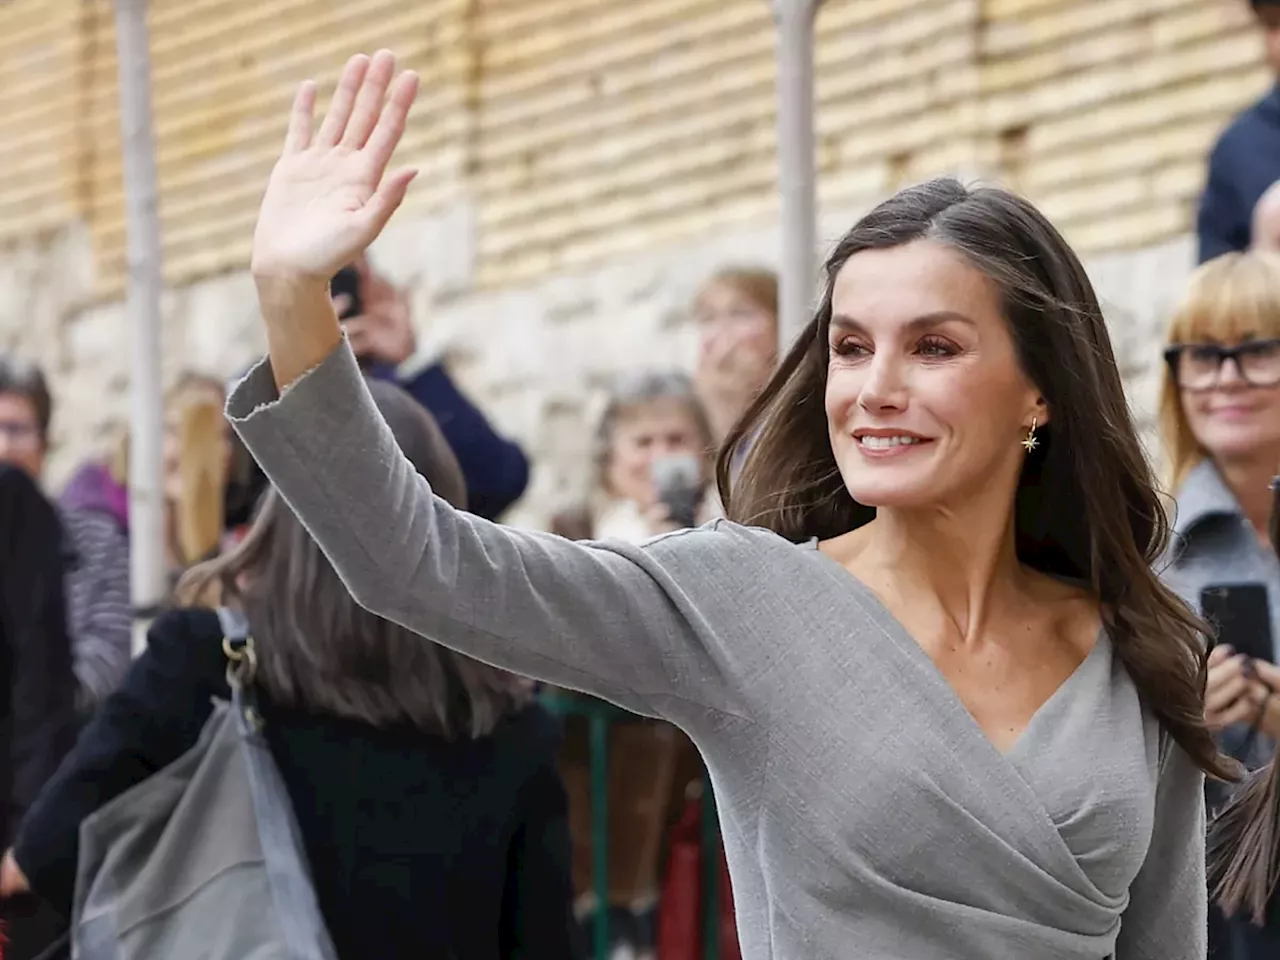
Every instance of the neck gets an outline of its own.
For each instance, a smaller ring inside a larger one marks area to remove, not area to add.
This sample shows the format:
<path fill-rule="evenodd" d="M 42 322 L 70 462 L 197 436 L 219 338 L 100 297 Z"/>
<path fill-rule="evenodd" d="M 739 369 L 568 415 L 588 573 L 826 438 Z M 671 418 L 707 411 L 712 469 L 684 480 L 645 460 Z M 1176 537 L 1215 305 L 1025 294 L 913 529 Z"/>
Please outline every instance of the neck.
<path fill-rule="evenodd" d="M 880 508 L 874 521 L 844 536 L 847 544 L 836 548 L 846 566 L 892 606 L 907 610 L 936 610 L 942 627 L 962 644 L 979 642 L 995 616 L 1008 616 L 1023 594 L 1024 573 L 1016 555 L 1014 503 L 1009 483 L 990 483 L 983 489 L 954 499 L 960 506 L 933 505 L 920 511 Z"/>
<path fill-rule="evenodd" d="M 1273 496 L 1269 488 L 1270 479 L 1275 476 L 1280 458 L 1273 454 L 1265 454 L 1250 458 L 1234 459 L 1230 461 L 1215 461 L 1220 474 L 1250 523 L 1261 538 L 1266 540 Z"/>

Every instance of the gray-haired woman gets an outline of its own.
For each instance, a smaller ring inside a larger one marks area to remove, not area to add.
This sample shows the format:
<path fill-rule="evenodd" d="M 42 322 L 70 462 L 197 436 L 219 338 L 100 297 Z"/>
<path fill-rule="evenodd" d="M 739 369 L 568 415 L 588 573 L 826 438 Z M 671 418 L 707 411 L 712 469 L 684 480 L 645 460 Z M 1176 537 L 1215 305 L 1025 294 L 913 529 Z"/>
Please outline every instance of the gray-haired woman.
<path fill-rule="evenodd" d="M 310 534 L 276 492 L 269 491 L 248 536 L 234 551 L 189 571 L 178 591 L 186 600 L 242 607 L 254 631 L 268 738 L 295 809 L 322 911 L 340 957 L 421 958 L 575 957 L 566 802 L 554 759 L 559 730 L 548 714 L 530 701 L 528 682 L 422 640 L 403 627 L 359 608 Z M 3 895 L 26 885 L 66 913 L 72 902 L 80 821 L 95 809 L 173 761 L 196 742 L 215 696 L 228 697 L 221 629 L 215 612 L 197 607 L 172 611 L 152 625 L 147 650 L 83 735 L 74 752 L 26 817 L 4 869 Z M 465 487 L 456 460 L 431 416 L 395 386 L 371 380 L 368 388 L 406 458 L 449 502 L 462 507 Z M 338 461 L 365 455 L 358 447 L 332 451 Z"/>

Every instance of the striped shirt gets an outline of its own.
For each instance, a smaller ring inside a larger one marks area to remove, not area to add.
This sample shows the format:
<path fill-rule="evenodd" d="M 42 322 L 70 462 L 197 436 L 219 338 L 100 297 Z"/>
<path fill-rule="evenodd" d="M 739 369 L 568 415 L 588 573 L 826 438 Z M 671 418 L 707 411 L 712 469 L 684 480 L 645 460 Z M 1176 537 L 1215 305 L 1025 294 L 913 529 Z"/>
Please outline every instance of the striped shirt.
<path fill-rule="evenodd" d="M 127 537 L 113 518 L 102 512 L 84 509 L 64 510 L 61 515 L 72 557 L 66 583 L 68 617 L 73 647 L 74 670 L 78 684 L 77 707 L 82 710 L 91 710 L 115 689 L 126 673 L 131 662 L 132 624 L 129 583 L 129 554 Z"/>

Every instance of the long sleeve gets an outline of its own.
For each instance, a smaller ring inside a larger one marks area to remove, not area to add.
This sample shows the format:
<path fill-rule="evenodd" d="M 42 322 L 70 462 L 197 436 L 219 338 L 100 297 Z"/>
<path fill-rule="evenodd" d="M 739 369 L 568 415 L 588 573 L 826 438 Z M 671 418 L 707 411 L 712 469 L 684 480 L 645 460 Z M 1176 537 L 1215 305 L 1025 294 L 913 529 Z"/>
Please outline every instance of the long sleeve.
<path fill-rule="evenodd" d="M 1235 147 L 1227 137 L 1220 141 L 1210 156 L 1206 186 L 1200 199 L 1197 214 L 1198 262 L 1203 263 L 1225 253 L 1246 250 L 1250 244 L 1252 209 L 1246 209 L 1227 169 L 1227 158 Z"/>
<path fill-rule="evenodd" d="M 1115 953 L 1116 960 L 1203 960 L 1207 950 L 1207 886 L 1205 866 L 1205 834 L 1204 777 L 1187 754 L 1170 740 L 1166 740 L 1156 794 L 1154 828 L 1145 860 L 1130 888 L 1130 902 L 1123 915 Z"/>
<path fill-rule="evenodd" d="M 132 658 L 132 614 L 130 605 L 128 543 L 124 535 L 111 519 L 84 510 L 65 514 L 65 521 L 76 552 L 76 565 L 67 580 L 74 666 L 80 692 L 80 709 L 92 709 L 116 688 L 128 669 Z"/>
<path fill-rule="evenodd" d="M 394 380 L 433 415 L 456 457 L 465 479 L 469 512 L 488 519 L 495 519 L 523 495 L 529 479 L 528 460 L 518 445 L 498 434 L 485 416 L 458 388 L 442 364 L 436 361 L 409 376 L 402 376 L 396 371 L 375 371 L 375 375 L 384 375 Z"/>
<path fill-rule="evenodd" d="M 212 698 L 230 696 L 224 678 L 225 665 L 218 622 L 213 614 L 183 610 L 165 614 L 150 627 L 147 650 L 135 661 L 119 689 L 106 699 L 55 776 L 47 785 L 20 825 L 13 852 L 35 892 L 65 913 L 71 908 L 78 854 L 78 826 L 85 817 L 173 761 L 195 745 L 212 711 Z"/>
<path fill-rule="evenodd" d="M 76 723 L 71 645 L 67 629 L 63 584 L 63 530 L 54 508 L 27 477 L 15 468 L 4 468 L 0 502 L 3 506 L 0 527 L 0 616 L 9 668 L 10 737 L 8 762 L 12 779 L 8 795 L 1 799 L 9 805 L 4 829 L 10 832 L 74 742 Z"/>
<path fill-rule="evenodd" d="M 736 697 L 744 666 L 708 626 L 700 604 L 722 587 L 723 571 L 734 567 L 733 536 L 710 529 L 672 534 L 643 546 L 572 542 L 553 535 L 509 529 L 456 510 L 435 495 L 402 454 L 374 404 L 348 345 L 340 344 L 326 360 L 278 396 L 268 362 L 259 363 L 231 393 L 227 416 L 277 489 L 318 542 L 357 601 L 366 608 L 439 643 L 500 668 L 602 697 L 635 712 L 676 719 L 684 705 L 737 714 Z"/>
<path fill-rule="evenodd" d="M 582 946 L 573 912 L 572 858 L 566 795 L 554 764 L 547 762 L 522 791 L 520 806 L 525 816 L 509 853 L 506 894 L 503 899 L 503 960 L 535 960 L 554 957 L 569 960 L 582 956 Z"/>

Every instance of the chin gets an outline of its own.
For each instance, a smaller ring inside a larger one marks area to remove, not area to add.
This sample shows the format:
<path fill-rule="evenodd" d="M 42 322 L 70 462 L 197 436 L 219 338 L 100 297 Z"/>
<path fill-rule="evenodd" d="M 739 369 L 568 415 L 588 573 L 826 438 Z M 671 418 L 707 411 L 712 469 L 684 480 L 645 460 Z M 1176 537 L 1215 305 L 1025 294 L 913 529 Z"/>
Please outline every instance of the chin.
<path fill-rule="evenodd" d="M 864 506 L 876 508 L 907 509 L 929 505 L 940 498 L 939 484 L 931 476 L 921 475 L 921 471 L 874 471 L 880 475 L 867 475 L 873 471 L 861 469 L 842 471 L 847 491 L 853 499 Z"/>
<path fill-rule="evenodd" d="M 1219 459 L 1249 458 L 1257 455 L 1259 451 L 1277 445 L 1277 437 L 1265 435 L 1263 431 L 1255 429 L 1219 430 L 1216 435 L 1203 445 L 1210 451 L 1212 456 Z"/>

